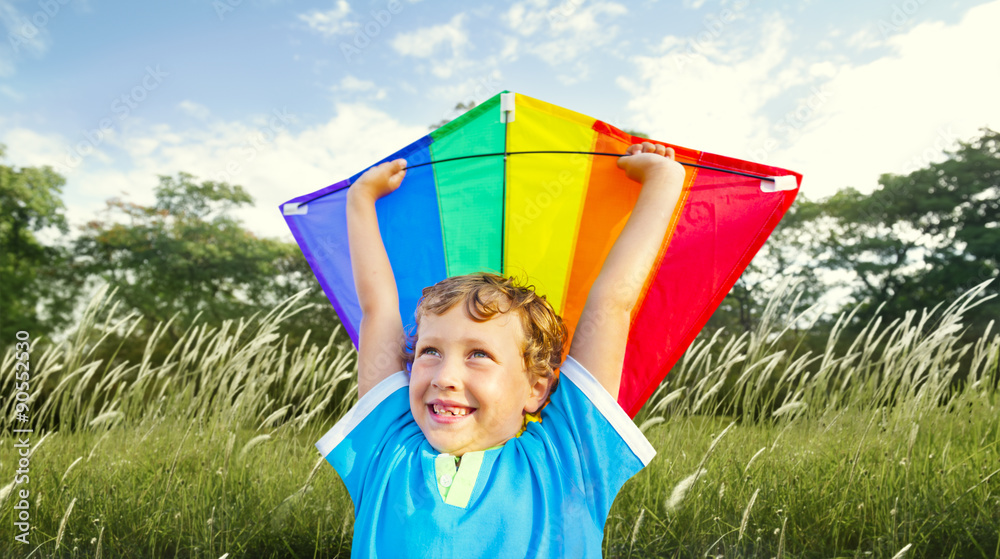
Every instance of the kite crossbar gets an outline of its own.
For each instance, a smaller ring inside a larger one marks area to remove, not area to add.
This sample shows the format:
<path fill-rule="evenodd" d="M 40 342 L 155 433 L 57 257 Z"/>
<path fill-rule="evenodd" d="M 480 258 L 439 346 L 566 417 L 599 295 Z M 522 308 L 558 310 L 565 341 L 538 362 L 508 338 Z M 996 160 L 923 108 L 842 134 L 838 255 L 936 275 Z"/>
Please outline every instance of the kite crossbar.
<path fill-rule="evenodd" d="M 623 153 L 572 151 L 544 150 L 537 151 L 521 151 L 501 152 L 461 156 L 420 163 L 415 165 L 408 166 L 407 169 L 411 169 L 429 165 L 479 157 L 491 157 L 515 155 L 550 154 L 572 154 L 605 156 L 622 157 L 628 155 Z M 774 182 L 774 177 L 759 175 L 736 170 L 728 169 L 706 165 L 679 161 L 683 165 L 690 167 L 703 169 L 714 170 L 732 174 Z"/>
<path fill-rule="evenodd" d="M 505 157 L 513 155 L 552 154 L 571 154 L 622 157 L 628 155 L 623 153 L 575 151 L 539 150 L 537 151 L 517 151 L 488 153 L 460 156 L 435 160 L 407 166 L 407 169 L 413 169 L 425 166 L 475 158 L 494 157 Z M 796 187 L 794 176 L 777 177 L 760 175 L 737 170 L 729 169 L 702 164 L 679 161 L 684 166 L 701 169 L 712 170 L 761 180 L 761 189 L 767 192 L 792 189 Z M 314 197 L 298 202 L 297 208 L 337 191 L 348 186 L 329 191 Z M 788 188 L 788 179 L 792 180 L 793 188 Z M 773 183 L 768 186 L 764 183 Z"/>

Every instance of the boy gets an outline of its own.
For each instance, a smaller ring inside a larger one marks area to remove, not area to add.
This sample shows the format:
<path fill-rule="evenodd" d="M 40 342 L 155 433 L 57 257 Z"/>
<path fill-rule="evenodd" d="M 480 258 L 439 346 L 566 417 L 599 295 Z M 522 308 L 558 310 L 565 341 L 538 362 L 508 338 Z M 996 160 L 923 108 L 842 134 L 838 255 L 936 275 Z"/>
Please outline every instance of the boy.
<path fill-rule="evenodd" d="M 398 349 L 404 336 L 394 279 L 378 228 L 374 202 L 399 187 L 405 173 L 405 160 L 387 162 L 364 173 L 348 192 L 347 221 L 354 278 L 363 313 L 359 331 L 359 402 L 317 445 L 342 478 L 356 506 L 353 557 L 455 556 L 476 557 L 600 557 L 604 522 L 620 487 L 651 460 L 656 453 L 616 402 L 632 309 L 655 260 L 683 185 L 684 173 L 671 148 L 647 143 L 632 145 L 617 164 L 643 186 L 635 207 L 590 291 L 565 362 L 559 367 L 566 331 L 544 298 L 499 276 L 480 274 L 450 278 L 426 289 L 417 311 L 417 330 L 401 356 Z"/>

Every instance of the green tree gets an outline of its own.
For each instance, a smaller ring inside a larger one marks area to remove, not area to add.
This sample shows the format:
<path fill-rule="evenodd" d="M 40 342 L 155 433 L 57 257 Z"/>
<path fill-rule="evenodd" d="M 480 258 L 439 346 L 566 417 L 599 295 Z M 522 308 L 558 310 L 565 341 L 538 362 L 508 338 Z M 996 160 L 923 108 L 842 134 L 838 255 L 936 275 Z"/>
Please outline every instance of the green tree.
<path fill-rule="evenodd" d="M 883 317 L 898 318 L 910 310 L 933 306 L 950 300 L 982 281 L 994 279 L 983 296 L 1000 294 L 1000 282 L 996 281 L 1000 251 L 1000 133 L 985 128 L 977 139 L 961 143 L 943 162 L 930 164 L 906 175 L 882 174 L 877 190 L 867 195 L 850 188 L 842 190 L 823 203 L 823 211 L 834 221 L 818 247 L 822 265 L 830 269 L 853 272 L 857 279 L 853 293 L 856 301 L 866 301 L 858 320 L 866 320 L 884 302 Z M 1000 301 L 993 299 L 969 314 L 972 320 L 980 323 L 1000 315 Z"/>
<path fill-rule="evenodd" d="M 179 173 L 175 176 L 161 176 L 155 191 L 156 200 L 153 205 L 145 206 L 117 199 L 108 200 L 108 219 L 91 221 L 76 242 L 76 250 L 89 272 L 102 278 L 117 289 L 117 295 L 129 308 L 142 314 L 148 327 L 176 316 L 169 333 L 174 341 L 198 316 L 200 321 L 215 324 L 267 311 L 279 300 L 306 287 L 316 287 L 316 282 L 298 247 L 278 240 L 259 238 L 243 227 L 240 221 L 231 215 L 232 210 L 252 204 L 252 198 L 241 186 L 212 181 L 197 182 L 191 174 Z M 295 337 L 301 337 L 306 329 L 313 329 L 317 335 L 328 336 L 337 323 L 334 312 L 319 289 L 315 289 L 311 301 L 316 304 L 296 319 Z"/>
<path fill-rule="evenodd" d="M 75 302 L 83 283 L 72 267 L 69 249 L 55 241 L 45 241 L 44 237 L 68 233 L 68 226 L 64 213 L 65 207 L 60 197 L 65 179 L 48 166 L 19 168 L 0 163 L 0 314 L 0 347 L 13 343 L 15 333 L 20 330 L 28 331 L 33 337 L 50 336 L 68 323 Z M 0 160 L 4 160 L 5 148 L 0 144 Z"/>

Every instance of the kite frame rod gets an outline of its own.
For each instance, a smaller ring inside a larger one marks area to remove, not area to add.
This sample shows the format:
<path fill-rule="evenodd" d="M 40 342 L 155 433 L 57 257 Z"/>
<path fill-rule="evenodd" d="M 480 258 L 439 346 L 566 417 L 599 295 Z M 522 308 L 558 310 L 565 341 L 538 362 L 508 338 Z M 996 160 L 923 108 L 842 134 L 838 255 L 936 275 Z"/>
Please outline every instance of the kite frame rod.
<path fill-rule="evenodd" d="M 551 154 L 571 154 L 605 156 L 622 157 L 629 154 L 604 152 L 574 151 L 543 150 L 535 151 L 519 151 L 499 152 L 459 156 L 425 162 L 405 167 L 407 170 L 435 164 L 475 158 L 507 156 L 512 155 Z M 772 182 L 776 182 L 773 177 L 754 174 L 746 172 L 701 164 L 678 161 L 682 165 L 689 167 L 716 171 Z M 297 204 L 304 205 L 350 186 L 346 185 L 345 187 L 330 191 L 315 197 L 307 199 Z"/>
<path fill-rule="evenodd" d="M 406 167 L 409 169 L 440 163 L 473 158 L 495 156 L 521 155 L 536 154 L 574 154 L 621 157 L 629 155 L 621 153 L 578 151 L 539 150 L 537 151 L 515 151 L 468 155 L 442 159 L 421 163 Z M 741 176 L 774 182 L 774 178 L 769 176 L 763 176 L 745 172 L 717 167 L 701 164 L 677 161 L 685 166 L 702 169 L 713 170 Z"/>

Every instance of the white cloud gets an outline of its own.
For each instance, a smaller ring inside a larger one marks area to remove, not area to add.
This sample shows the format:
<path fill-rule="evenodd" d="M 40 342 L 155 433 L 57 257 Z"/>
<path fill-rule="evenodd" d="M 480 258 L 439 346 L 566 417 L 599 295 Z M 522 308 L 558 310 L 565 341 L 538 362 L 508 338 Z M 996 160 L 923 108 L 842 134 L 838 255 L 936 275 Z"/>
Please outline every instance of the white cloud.
<path fill-rule="evenodd" d="M 464 71 L 475 64 L 467 58 L 467 51 L 470 45 L 468 34 L 465 30 L 465 14 L 460 13 L 453 16 L 448 23 L 426 27 L 409 32 L 400 34 L 393 38 L 391 45 L 395 51 L 403 55 L 428 60 L 431 72 L 440 79 L 449 79 L 457 72 Z"/>
<path fill-rule="evenodd" d="M 347 0 L 338 0 L 335 7 L 329 10 L 325 11 L 314 10 L 306 14 L 300 14 L 299 19 L 307 24 L 310 28 L 327 36 L 333 36 L 343 34 L 348 34 L 354 32 L 359 26 L 358 22 L 347 20 L 351 13 L 351 9 Z"/>
<path fill-rule="evenodd" d="M 53 164 L 65 160 L 72 140 L 56 135 L 44 135 L 22 128 L 0 130 L 0 142 L 9 145 L 7 159 L 18 166 L 54 165 L 55 170 L 67 178 L 64 195 L 71 223 L 80 224 L 93 219 L 108 198 L 121 196 L 140 204 L 152 203 L 158 175 L 173 175 L 181 171 L 193 174 L 200 180 L 219 180 L 242 185 L 255 198 L 255 207 L 239 212 L 245 225 L 260 235 L 292 240 L 277 206 L 293 197 L 313 191 L 349 177 L 364 167 L 427 134 L 426 127 L 404 125 L 389 115 L 362 103 L 336 104 L 335 115 L 327 121 L 293 131 L 297 121 L 296 116 L 280 109 L 243 121 L 215 122 L 177 131 L 172 125 L 136 122 L 119 134 L 105 139 L 91 155 L 75 166 Z"/>
<path fill-rule="evenodd" d="M 183 112 L 198 119 L 203 120 L 207 119 L 210 115 L 209 109 L 203 105 L 189 100 L 184 100 L 178 104 L 178 108 Z"/>
<path fill-rule="evenodd" d="M 24 14 L 8 0 L 0 0 L 0 22 L 3 26 L 5 38 L 0 44 L 0 77 L 10 77 L 16 72 L 16 59 L 26 54 L 36 57 L 42 56 L 48 49 L 51 41 L 47 26 L 51 16 L 34 4 L 29 4 L 30 8 L 35 8 L 31 13 Z"/>
<path fill-rule="evenodd" d="M 524 38 L 522 48 L 538 57 L 557 70 L 557 77 L 565 84 L 576 83 L 588 77 L 590 68 L 586 55 L 592 51 L 604 49 L 616 42 L 620 29 L 609 22 L 627 13 L 626 6 L 613 2 L 597 2 L 585 5 L 581 0 L 567 0 L 550 7 L 547 0 L 529 0 L 513 5 L 503 17 L 507 27 Z"/>
<path fill-rule="evenodd" d="M 886 172 L 905 174 L 943 157 L 942 150 L 954 147 L 954 140 L 969 140 L 982 126 L 1000 127 L 1000 104 L 996 100 L 996 92 L 1000 90 L 1000 50 L 982 48 L 995 39 L 995 23 L 1000 20 L 1000 1 L 972 8 L 958 24 L 949 26 L 939 22 L 919 24 L 904 34 L 890 37 L 887 43 L 893 54 L 867 64 L 844 68 L 825 84 L 830 100 L 822 107 L 826 117 L 822 125 L 808 128 L 780 154 L 783 163 L 806 174 L 807 192 L 825 196 L 842 187 L 853 186 L 868 192 L 876 186 L 878 176 Z"/>
<path fill-rule="evenodd" d="M 922 23 L 884 41 L 891 54 L 867 63 L 852 64 L 840 58 L 814 63 L 788 48 L 785 25 L 771 22 L 758 30 L 759 43 L 744 40 L 741 48 L 734 48 L 728 33 L 699 43 L 695 50 L 668 36 L 663 44 L 667 49 L 661 55 L 638 58 L 638 78 L 618 78 L 618 84 L 633 93 L 628 108 L 635 112 L 635 125 L 660 139 L 695 148 L 789 168 L 804 174 L 803 192 L 815 200 L 848 185 L 870 192 L 882 172 L 907 173 L 937 158 L 954 140 L 974 137 L 981 126 L 1000 127 L 1000 105 L 994 100 L 1000 88 L 1000 51 L 981 47 L 994 39 L 996 21 L 1000 21 L 1000 1 L 972 8 L 958 24 Z M 854 37 L 860 50 L 861 34 Z"/>
<path fill-rule="evenodd" d="M 347 75 L 343 78 L 339 84 L 339 88 L 346 91 L 369 91 L 376 88 L 376 86 L 374 82 L 367 80 L 362 80 L 354 76 Z"/>
<path fill-rule="evenodd" d="M 766 140 L 768 122 L 763 113 L 766 104 L 787 89 L 801 83 L 802 77 L 794 72 L 783 72 L 783 65 L 788 55 L 786 24 L 780 20 L 772 20 L 758 34 L 760 43 L 749 49 L 751 56 L 740 59 L 722 40 L 733 40 L 726 37 L 702 41 L 697 50 L 688 49 L 686 41 L 671 37 L 664 40 L 667 50 L 663 55 L 634 58 L 639 69 L 637 79 L 618 78 L 618 84 L 633 94 L 627 107 L 636 113 L 635 125 L 655 138 L 685 146 L 745 158 L 748 145 Z"/>
<path fill-rule="evenodd" d="M 373 81 L 363 80 L 351 75 L 347 75 L 335 86 L 331 88 L 334 92 L 342 92 L 352 94 L 363 94 L 367 99 L 381 100 L 386 98 L 387 92 L 386 88 L 378 87 Z"/>
<path fill-rule="evenodd" d="M 468 35 L 463 27 L 466 14 L 458 13 L 448 23 L 426 27 L 405 33 L 401 33 L 392 40 L 392 46 L 398 53 L 419 58 L 429 58 L 438 54 L 439 47 L 446 45 L 450 48 L 452 56 L 459 56 L 468 45 Z"/>
<path fill-rule="evenodd" d="M 503 47 L 500 52 L 500 60 L 507 62 L 512 62 L 517 61 L 519 49 L 519 40 L 515 37 L 508 36 L 503 38 Z"/>
<path fill-rule="evenodd" d="M 7 123 L 0 121 L 0 130 L 5 130 L 0 137 L 0 144 L 6 144 L 6 158 L 14 165 L 18 167 L 29 167 L 49 165 L 55 166 L 54 162 L 64 155 L 65 142 L 57 134 L 42 134 L 29 129 L 18 127 L 12 127 Z M 61 173 L 61 169 L 56 169 Z"/>
<path fill-rule="evenodd" d="M 511 7 L 503 17 L 510 29 L 524 36 L 530 36 L 542 29 L 545 18 L 540 14 L 547 9 L 548 0 L 528 0 L 523 2 L 518 2 L 511 6 Z"/>

